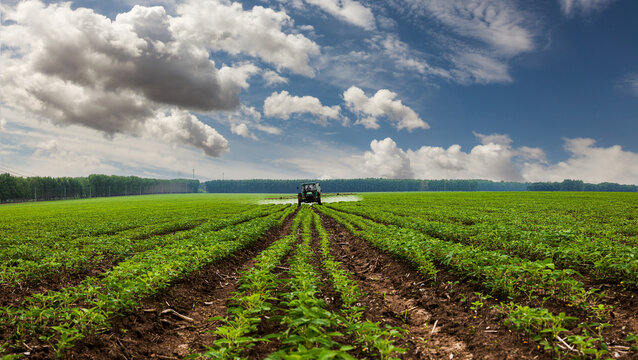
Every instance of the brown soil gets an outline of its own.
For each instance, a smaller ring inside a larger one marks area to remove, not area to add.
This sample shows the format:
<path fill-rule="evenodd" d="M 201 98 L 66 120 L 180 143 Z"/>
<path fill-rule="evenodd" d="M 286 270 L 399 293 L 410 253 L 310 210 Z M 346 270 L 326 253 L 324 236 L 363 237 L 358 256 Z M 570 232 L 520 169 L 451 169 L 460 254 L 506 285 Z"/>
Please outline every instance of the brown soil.
<path fill-rule="evenodd" d="M 94 261 L 84 264 L 85 270 L 82 271 L 61 269 L 49 274 L 25 281 L 19 284 L 15 285 L 0 284 L 0 307 L 4 307 L 9 306 L 16 307 L 21 305 L 25 297 L 35 294 L 43 294 L 52 291 L 58 291 L 65 288 L 75 286 L 81 283 L 85 278 L 99 276 L 117 265 L 121 261 L 126 258 L 107 255 L 99 261 Z M 132 237 L 133 240 L 140 240 L 158 236 L 173 234 L 200 226 L 205 221 L 199 221 L 195 224 L 190 224 L 175 228 L 170 230 L 162 231 L 149 235 Z M 118 230 L 114 233 L 122 232 Z"/>
<path fill-rule="evenodd" d="M 503 326 L 500 317 L 494 312 L 485 307 L 476 313 L 469 309 L 469 303 L 475 300 L 472 288 L 459 283 L 452 289 L 446 281 L 457 281 L 455 277 L 449 274 L 439 274 L 444 279 L 436 284 L 430 284 L 422 280 L 416 271 L 409 266 L 372 247 L 366 242 L 353 235 L 331 218 L 322 215 L 323 224 L 331 235 L 335 257 L 341 261 L 344 269 L 354 273 L 360 287 L 368 295 L 361 298 L 361 304 L 366 307 L 365 316 L 372 321 L 404 328 L 408 331 L 399 345 L 410 349 L 401 358 L 412 359 L 552 359 L 525 343 Z M 466 298 L 466 302 L 461 302 L 461 298 Z"/>
<path fill-rule="evenodd" d="M 112 268 L 118 262 L 112 257 L 107 257 L 96 263 L 87 264 L 84 271 L 76 272 L 66 271 L 62 269 L 47 276 L 40 277 L 31 281 L 26 281 L 20 284 L 13 286 L 6 285 L 4 284 L 0 285 L 0 308 L 9 306 L 16 307 L 22 304 L 24 298 L 30 295 L 52 291 L 58 291 L 64 288 L 78 285 L 84 279 L 91 276 L 97 276 Z"/>
<path fill-rule="evenodd" d="M 421 293 L 420 302 L 438 310 L 433 315 L 445 312 L 452 315 L 452 324 L 463 324 L 464 328 L 463 332 L 471 335 L 468 344 L 472 350 L 478 348 L 489 350 L 486 353 L 474 358 L 491 358 L 498 359 L 515 358 L 519 359 L 530 358 L 551 358 L 550 354 L 543 354 L 529 337 L 520 332 L 508 330 L 503 324 L 503 320 L 496 310 L 490 310 L 492 306 L 498 305 L 498 301 L 491 299 L 485 301 L 482 309 L 476 313 L 470 309 L 471 303 L 479 299 L 473 292 L 484 290 L 462 279 L 452 272 L 446 271 L 445 266 L 439 266 L 440 271 L 437 276 L 437 284 L 420 283 L 413 281 L 396 283 L 398 289 L 403 289 L 401 297 L 406 297 L 407 285 L 418 286 Z M 613 326 L 606 329 L 603 334 L 615 358 L 638 358 L 638 353 L 629 351 L 628 344 L 624 340 L 629 333 L 638 333 L 638 319 L 635 312 L 638 307 L 638 295 L 635 291 L 607 285 L 602 285 L 607 295 L 601 300 L 605 304 L 614 306 L 607 321 Z M 380 253 L 364 241 L 354 236 L 334 220 L 322 215 L 324 226 L 334 223 L 331 227 L 340 236 L 350 239 L 343 244 L 349 243 L 353 238 L 354 259 L 360 259 L 369 251 Z M 549 301 L 543 305 L 554 313 L 564 312 L 569 316 L 573 316 L 583 319 L 587 318 L 587 313 L 557 301 Z M 399 274 L 411 274 L 409 278 L 416 279 L 419 275 L 405 264 L 406 269 L 398 271 Z M 371 282 L 361 277 L 360 286 L 368 286 Z M 518 299 L 523 305 L 536 306 L 537 304 Z M 586 288 L 591 288 L 593 282 L 584 278 Z M 453 304 L 453 312 L 450 312 L 448 303 Z M 374 279 L 376 275 L 366 278 Z M 436 294 L 429 295 L 432 290 Z M 597 322 L 593 318 L 590 322 Z M 482 326 L 483 333 L 479 332 Z"/>
<path fill-rule="evenodd" d="M 179 359 L 192 353 L 206 351 L 205 345 L 212 345 L 215 336 L 209 332 L 215 330 L 219 324 L 208 320 L 212 317 L 226 315 L 227 300 L 237 288 L 238 272 L 250 268 L 254 263 L 253 259 L 257 254 L 290 231 L 293 215 L 288 218 L 283 225 L 271 229 L 254 245 L 231 258 L 211 265 L 173 285 L 164 292 L 146 300 L 133 312 L 127 316 L 115 319 L 112 324 L 110 331 L 84 340 L 73 348 L 68 358 L 81 359 L 144 359 L 148 358 L 167 359 Z M 186 320 L 170 310 L 191 319 Z"/>
<path fill-rule="evenodd" d="M 367 320 L 408 330 L 395 344 L 408 350 L 398 358 L 406 359 L 553 359 L 552 355 L 539 350 L 534 342 L 522 333 L 504 327 L 502 315 L 490 307 L 499 303 L 494 299 L 487 300 L 482 308 L 475 311 L 469 308 L 478 298 L 474 291 L 481 290 L 441 267 L 436 283 L 426 282 L 408 265 L 376 249 L 365 241 L 353 235 L 331 218 L 321 214 L 322 224 L 329 231 L 334 258 L 342 263 L 342 268 L 352 273 L 364 293 L 359 304 L 365 307 L 364 315 Z M 113 320 L 110 330 L 83 340 L 67 355 L 70 359 L 179 359 L 193 353 L 201 353 L 216 340 L 216 336 L 212 333 L 222 322 L 208 320 L 216 316 L 226 316 L 230 298 L 238 286 L 239 272 L 250 269 L 254 264 L 254 257 L 273 242 L 289 233 L 294 213 L 280 226 L 272 229 L 254 245 L 231 258 L 212 265 L 169 287 L 164 292 L 146 300 L 133 313 Z M 607 289 L 606 303 L 616 305 L 611 314 L 613 327 L 606 330 L 605 337 L 610 342 L 612 353 L 617 352 L 623 360 L 631 358 L 635 353 L 630 353 L 622 347 L 629 345 L 622 341 L 628 332 L 638 333 L 638 321 L 635 310 L 638 305 L 638 297 L 635 292 L 623 291 L 619 286 Z M 341 302 L 320 263 L 317 231 L 313 235 L 313 265 L 320 270 L 322 284 L 320 296 L 326 301 L 328 310 L 339 313 Z M 246 355 L 250 359 L 261 359 L 279 348 L 281 344 L 276 341 L 257 343 Z M 258 337 L 285 331 L 284 326 L 270 318 L 264 318 L 253 336 Z M 52 351 L 45 345 L 30 350 L 32 358 L 54 358 Z M 276 270 L 282 280 L 289 277 L 287 270 L 290 253 Z M 569 314 L 576 310 L 560 305 L 554 305 L 552 311 L 563 310 Z M 368 355 L 358 348 L 352 354 L 358 358 Z M 282 294 L 288 291 L 283 281 L 278 286 Z M 334 339 L 346 344 L 352 344 L 354 339 Z M 272 317 L 283 315 L 278 309 Z"/>

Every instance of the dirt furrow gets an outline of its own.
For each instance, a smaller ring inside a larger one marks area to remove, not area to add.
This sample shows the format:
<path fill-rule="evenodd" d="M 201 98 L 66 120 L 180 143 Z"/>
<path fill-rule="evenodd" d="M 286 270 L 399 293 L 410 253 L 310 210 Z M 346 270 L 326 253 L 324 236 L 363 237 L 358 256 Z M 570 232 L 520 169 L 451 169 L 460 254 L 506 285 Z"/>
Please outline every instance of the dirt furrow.
<path fill-rule="evenodd" d="M 472 288 L 461 284 L 449 285 L 455 281 L 454 277 L 448 274 L 441 274 L 444 280 L 433 284 L 426 283 L 410 266 L 394 259 L 353 235 L 331 218 L 321 214 L 322 222 L 330 234 L 335 258 L 342 262 L 343 268 L 355 274 L 360 287 L 368 295 L 362 297 L 361 305 L 366 307 L 365 315 L 369 320 L 403 328 L 409 330 L 400 346 L 407 346 L 410 350 L 400 357 L 408 359 L 541 359 L 546 357 L 503 327 L 502 322 L 495 312 L 485 308 L 475 312 L 469 309 L 470 303 L 475 296 Z"/>
<path fill-rule="evenodd" d="M 254 257 L 275 241 L 289 233 L 295 213 L 287 218 L 283 225 L 271 229 L 253 246 L 224 261 L 212 265 L 175 284 L 156 296 L 148 299 L 131 314 L 114 320 L 110 331 L 87 339 L 77 345 L 70 354 L 73 359 L 127 359 L 142 358 L 179 359 L 192 353 L 206 351 L 205 345 L 212 345 L 215 338 L 212 333 L 219 324 L 208 320 L 212 317 L 226 315 L 227 303 L 230 296 L 238 287 L 239 272 L 251 268 L 254 264 Z"/>

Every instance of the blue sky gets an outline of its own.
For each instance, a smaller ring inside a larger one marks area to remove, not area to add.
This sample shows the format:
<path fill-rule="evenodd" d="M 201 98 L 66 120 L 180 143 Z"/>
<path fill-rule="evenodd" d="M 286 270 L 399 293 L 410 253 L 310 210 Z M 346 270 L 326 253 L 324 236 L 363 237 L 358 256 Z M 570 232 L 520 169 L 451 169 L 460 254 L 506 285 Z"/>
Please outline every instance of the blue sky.
<path fill-rule="evenodd" d="M 478 178 L 513 181 L 558 181 L 572 177 L 591 182 L 638 183 L 638 2 L 627 0 L 554 0 L 532 1 L 466 0 L 272 0 L 235 2 L 222 0 L 99 1 L 47 2 L 31 0 L 2 2 L 0 97 L 0 170 L 20 175 L 78 176 L 100 173 L 168 178 L 191 175 L 193 167 L 199 179 L 236 178 Z"/>

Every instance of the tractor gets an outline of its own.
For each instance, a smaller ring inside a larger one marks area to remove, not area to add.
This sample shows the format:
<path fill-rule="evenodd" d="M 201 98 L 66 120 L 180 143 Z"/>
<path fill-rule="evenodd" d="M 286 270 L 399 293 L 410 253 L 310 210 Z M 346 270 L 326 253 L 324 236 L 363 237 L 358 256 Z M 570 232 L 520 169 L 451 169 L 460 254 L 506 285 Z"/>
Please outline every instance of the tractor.
<path fill-rule="evenodd" d="M 297 187 L 300 191 L 298 194 L 298 206 L 300 206 L 302 202 L 305 203 L 310 203 L 315 202 L 320 205 L 322 204 L 321 199 L 321 188 L 319 182 L 315 183 L 304 183 Z"/>

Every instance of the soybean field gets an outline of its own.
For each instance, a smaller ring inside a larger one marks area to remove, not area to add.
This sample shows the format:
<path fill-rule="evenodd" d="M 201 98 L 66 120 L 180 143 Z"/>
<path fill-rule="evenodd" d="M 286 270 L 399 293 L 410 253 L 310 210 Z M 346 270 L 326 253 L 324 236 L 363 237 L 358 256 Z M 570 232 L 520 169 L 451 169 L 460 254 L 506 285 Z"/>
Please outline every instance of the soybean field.
<path fill-rule="evenodd" d="M 0 358 L 5 359 L 194 359 L 638 359 L 638 195 L 630 193 L 476 192 L 472 193 L 365 193 L 352 197 L 358 201 L 332 201 L 319 205 L 275 204 L 268 195 L 235 195 L 201 194 L 124 197 L 0 205 Z"/>

